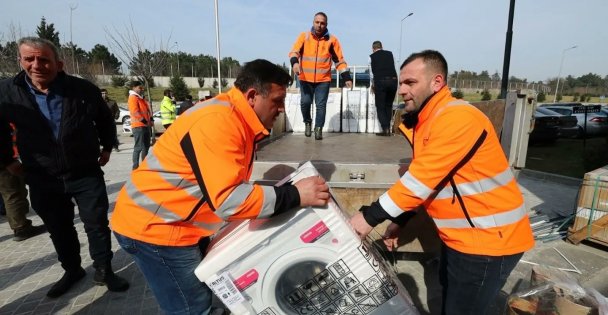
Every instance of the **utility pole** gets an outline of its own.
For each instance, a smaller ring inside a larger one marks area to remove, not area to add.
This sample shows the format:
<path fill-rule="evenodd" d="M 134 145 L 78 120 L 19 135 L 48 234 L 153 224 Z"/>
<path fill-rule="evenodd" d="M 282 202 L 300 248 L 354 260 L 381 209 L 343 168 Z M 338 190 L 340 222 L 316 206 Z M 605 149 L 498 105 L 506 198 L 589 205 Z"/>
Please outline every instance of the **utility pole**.
<path fill-rule="evenodd" d="M 72 58 L 72 70 L 74 71 L 75 66 L 76 68 L 75 56 L 75 52 L 72 34 L 72 19 L 73 11 L 79 6 L 76 4 L 70 4 L 70 39 Z M 78 70 L 75 72 L 78 73 Z"/>
<path fill-rule="evenodd" d="M 510 60 L 512 40 L 513 30 L 513 18 L 514 14 L 515 0 L 511 0 L 510 3 L 508 22 L 508 30 L 507 30 L 505 47 L 503 65 L 502 79 L 501 88 L 500 99 L 506 99 L 506 97 L 508 86 L 509 76 Z"/>

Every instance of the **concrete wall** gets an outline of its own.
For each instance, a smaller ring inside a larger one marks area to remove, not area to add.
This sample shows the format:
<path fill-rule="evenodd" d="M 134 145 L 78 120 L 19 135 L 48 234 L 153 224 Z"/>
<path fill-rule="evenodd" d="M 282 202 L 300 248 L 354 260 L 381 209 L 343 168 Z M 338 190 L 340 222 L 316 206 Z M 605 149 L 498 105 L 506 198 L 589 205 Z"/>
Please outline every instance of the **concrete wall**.
<path fill-rule="evenodd" d="M 167 76 L 155 76 L 153 77 L 156 87 L 169 87 L 171 77 Z M 111 85 L 111 81 L 112 75 L 96 75 L 97 83 L 101 86 L 106 86 Z M 186 84 L 189 88 L 200 88 L 197 77 L 183 77 Z M 201 88 L 213 88 L 213 82 L 218 78 L 208 77 L 204 77 L 204 86 Z M 228 87 L 232 87 L 236 78 L 223 78 L 228 82 Z M 126 76 L 133 81 L 137 77 L 134 76 Z M 220 83 L 218 80 L 218 86 Z"/>

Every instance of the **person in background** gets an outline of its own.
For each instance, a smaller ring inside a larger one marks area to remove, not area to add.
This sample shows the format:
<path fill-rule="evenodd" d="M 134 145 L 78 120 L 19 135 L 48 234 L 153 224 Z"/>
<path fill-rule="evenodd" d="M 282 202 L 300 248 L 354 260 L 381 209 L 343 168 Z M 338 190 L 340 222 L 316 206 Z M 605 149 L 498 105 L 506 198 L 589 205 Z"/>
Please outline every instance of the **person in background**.
<path fill-rule="evenodd" d="M 34 37 L 25 37 L 18 41 L 19 64 L 23 70 L 14 77 L 0 82 L 0 161 L 12 175 L 24 174 L 29 187 L 31 204 L 48 230 L 59 261 L 65 273 L 47 292 L 47 297 L 56 298 L 67 292 L 72 286 L 86 275 L 86 271 L 82 268 L 78 235 L 74 225 L 74 201 L 78 207 L 79 218 L 83 223 L 89 243 L 89 251 L 95 271 L 93 282 L 98 285 L 105 285 L 111 291 L 126 291 L 130 285 L 126 280 L 114 274 L 111 263 L 113 256 L 111 248 L 111 237 L 107 216 L 109 205 L 102 167 L 108 163 L 115 140 L 116 126 L 110 110 L 102 98 L 100 90 L 91 82 L 65 73 L 58 49 L 53 43 L 45 39 Z M 17 129 L 16 141 L 21 161 L 14 159 L 12 151 L 11 124 Z"/>
<path fill-rule="evenodd" d="M 312 129 L 311 106 L 314 98 L 316 106 L 316 112 L 314 132 L 316 140 L 322 140 L 322 130 L 325 123 L 326 105 L 329 94 L 331 79 L 331 72 L 332 60 L 335 64 L 336 69 L 348 89 L 352 88 L 352 80 L 342 53 L 342 49 L 339 41 L 335 35 L 329 33 L 327 28 L 328 22 L 327 15 L 321 11 L 314 15 L 313 24 L 310 31 L 300 33 L 289 54 L 292 70 L 298 77 L 300 81 L 301 99 L 301 109 L 305 126 L 305 136 L 310 138 Z"/>
<path fill-rule="evenodd" d="M 102 98 L 103 98 L 107 105 L 110 109 L 112 113 L 114 120 L 118 119 L 120 115 L 120 110 L 116 102 L 116 101 L 113 100 L 109 98 L 108 93 L 106 89 L 101 89 Z M 114 148 L 116 152 L 120 152 L 119 146 L 120 144 L 118 138 L 118 134 L 116 134 L 115 145 L 114 143 Z"/>
<path fill-rule="evenodd" d="M 193 106 L 193 99 L 192 95 L 187 95 L 185 98 L 185 100 L 181 102 L 179 106 L 178 115 L 180 115 Z"/>
<path fill-rule="evenodd" d="M 173 95 L 171 90 L 167 89 L 163 92 L 164 97 L 161 102 L 160 106 L 161 122 L 164 128 L 167 129 L 175 120 L 177 115 L 177 111 L 175 103 L 173 101 Z"/>
<path fill-rule="evenodd" d="M 157 142 L 139 168 L 133 171 L 130 178 L 119 193 L 111 224 L 121 247 L 132 256 L 155 296 L 162 310 L 169 314 L 208 314 L 211 306 L 211 290 L 194 276 L 194 270 L 202 260 L 209 240 L 226 221 L 271 217 L 300 207 L 325 205 L 329 197 L 328 186 L 320 176 L 309 177 L 290 185 L 278 187 L 249 183 L 257 142 L 268 136 L 276 118 L 284 110 L 287 85 L 291 84 L 291 78 L 283 69 L 268 61 L 259 59 L 247 63 L 243 66 L 232 89 L 212 99 L 194 106 L 180 117 Z"/>
<path fill-rule="evenodd" d="M 144 159 L 148 152 L 151 142 L 151 136 L 153 123 L 151 113 L 151 109 L 149 103 L 144 99 L 143 94 L 145 89 L 142 83 L 138 81 L 131 82 L 131 89 L 129 92 L 128 103 L 131 119 L 131 123 L 132 133 L 134 137 L 134 149 L 132 157 L 132 169 L 136 169 L 139 165 L 139 162 Z"/>
<path fill-rule="evenodd" d="M 4 164 L 0 161 L 0 210 L 7 218 L 9 225 L 14 232 L 13 241 L 19 242 L 46 232 L 46 226 L 34 226 L 31 221 L 26 216 L 29 211 L 30 206 L 27 197 L 27 189 L 23 177 L 13 174 L 7 170 Z M 18 156 L 15 140 L 16 136 L 14 128 L 10 128 L 13 130 L 13 152 L 3 152 L 0 154 L 12 154 L 14 159 L 17 160 Z"/>
<path fill-rule="evenodd" d="M 365 237 L 373 227 L 385 220 L 393 221 L 384 232 L 383 240 L 388 249 L 392 250 L 398 246 L 399 229 L 406 217 L 405 213 L 423 206 L 435 223 L 439 236 L 443 243 L 440 262 L 439 276 L 442 287 L 443 314 L 485 314 L 523 254 L 534 246 L 534 240 L 522 194 L 515 179 L 490 120 L 477 108 L 452 96 L 447 85 L 448 61 L 438 52 L 431 49 L 410 55 L 401 66 L 399 82 L 399 93 L 404 99 L 406 112 L 400 129 L 412 145 L 414 157 L 408 169 L 394 185 L 376 201 L 370 205 L 361 207 L 360 212 L 352 217 L 350 222 L 354 229 L 361 237 Z"/>
<path fill-rule="evenodd" d="M 390 51 L 382 49 L 382 43 L 379 41 L 374 41 L 372 45 L 373 52 L 370 56 L 371 76 L 371 90 L 375 97 L 375 104 L 377 115 L 382 131 L 375 134 L 378 136 L 391 136 L 390 124 L 392 116 L 392 105 L 396 95 L 398 82 L 393 55 Z"/>

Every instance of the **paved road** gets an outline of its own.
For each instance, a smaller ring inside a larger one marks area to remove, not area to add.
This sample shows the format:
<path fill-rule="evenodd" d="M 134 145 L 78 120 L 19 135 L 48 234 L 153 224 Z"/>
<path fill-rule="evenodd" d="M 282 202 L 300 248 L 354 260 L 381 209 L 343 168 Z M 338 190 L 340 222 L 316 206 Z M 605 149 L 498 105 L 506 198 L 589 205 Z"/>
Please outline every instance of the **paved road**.
<path fill-rule="evenodd" d="M 159 314 L 158 306 L 140 273 L 129 257 L 113 241 L 113 247 L 116 251 L 113 263 L 118 274 L 128 279 L 132 285 L 126 293 L 109 293 L 105 287 L 92 285 L 93 270 L 83 227 L 77 216 L 75 222 L 82 246 L 81 251 L 84 266 L 87 271 L 87 277 L 81 281 L 67 294 L 57 299 L 49 299 L 45 295 L 52 284 L 57 281 L 63 271 L 57 262 L 53 248 L 47 233 L 19 243 L 12 241 L 12 233 L 4 217 L 0 217 L 0 314 L 147 314 Z M 550 243 L 538 243 L 535 249 L 523 256 L 527 260 L 559 266 L 568 266 L 562 259 L 556 255 L 552 247 L 557 247 L 573 261 L 583 272 L 581 282 L 599 289 L 607 295 L 608 257 L 605 251 L 584 245 L 574 246 L 557 241 Z M 422 313 L 436 314 L 438 310 L 439 289 L 435 275 L 436 269 L 436 261 L 427 257 L 405 256 L 398 259 L 396 266 L 400 278 L 404 283 Z M 524 192 L 527 206 L 536 209 L 550 211 L 561 211 L 572 206 L 576 193 L 577 186 L 561 182 L 556 182 L 550 178 L 542 179 L 526 174 L 520 176 L 519 182 Z M 132 138 L 121 134 L 121 152 L 113 153 L 110 163 L 104 168 L 108 193 L 112 210 L 117 193 L 127 178 L 131 168 Z M 507 294 L 530 277 L 530 266 L 520 263 L 504 289 Z M 328 140 L 321 143 L 307 144 L 332 148 Z M 30 217 L 36 225 L 42 223 L 34 213 L 30 213 Z M 500 307 L 495 307 L 494 313 L 499 314 Z M 291 141 L 302 141 L 296 137 Z"/>

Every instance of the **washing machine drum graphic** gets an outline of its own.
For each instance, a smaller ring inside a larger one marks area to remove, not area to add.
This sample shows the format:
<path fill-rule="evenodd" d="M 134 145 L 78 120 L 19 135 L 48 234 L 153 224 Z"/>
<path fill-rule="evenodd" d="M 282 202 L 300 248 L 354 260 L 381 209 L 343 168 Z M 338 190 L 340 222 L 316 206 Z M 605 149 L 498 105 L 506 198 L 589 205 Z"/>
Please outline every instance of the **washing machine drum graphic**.
<path fill-rule="evenodd" d="M 300 305 L 305 298 L 302 291 L 310 292 L 317 289 L 314 287 L 318 285 L 309 280 L 325 270 L 326 264 L 318 261 L 303 261 L 293 265 L 285 270 L 278 278 L 275 287 L 275 296 L 277 304 L 280 310 L 287 314 L 301 315 L 296 310 L 297 305 Z M 322 307 L 321 302 L 317 300 L 315 306 L 314 301 L 312 306 L 318 308 Z"/>

